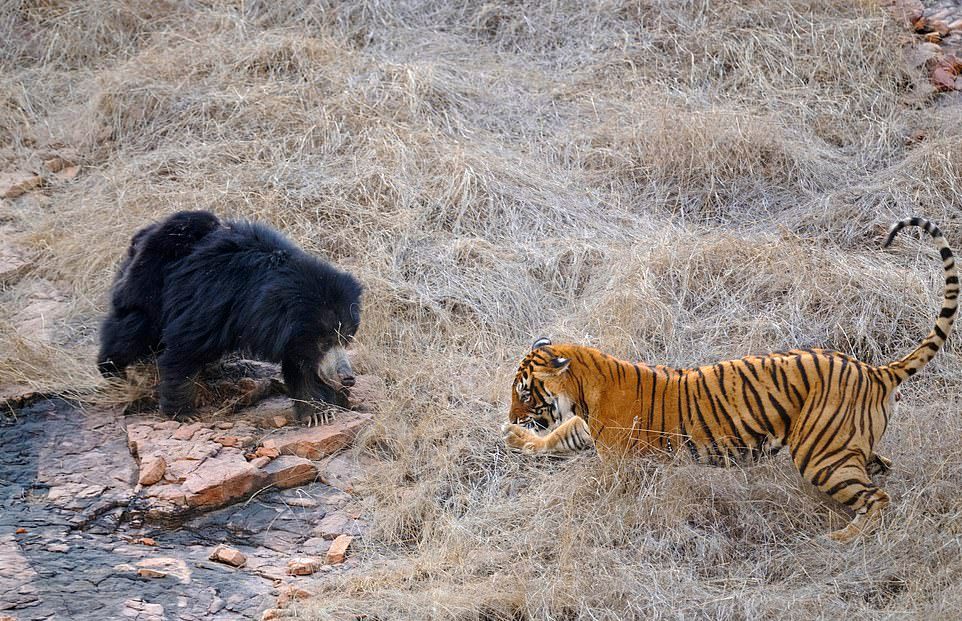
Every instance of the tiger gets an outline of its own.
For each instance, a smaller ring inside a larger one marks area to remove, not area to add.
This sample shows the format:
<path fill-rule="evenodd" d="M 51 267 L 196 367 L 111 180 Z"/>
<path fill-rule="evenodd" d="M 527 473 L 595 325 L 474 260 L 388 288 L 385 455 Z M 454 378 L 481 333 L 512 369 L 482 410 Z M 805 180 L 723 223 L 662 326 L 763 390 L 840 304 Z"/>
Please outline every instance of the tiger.
<path fill-rule="evenodd" d="M 508 448 L 534 454 L 563 455 L 594 449 L 601 455 L 689 452 L 697 462 L 720 465 L 747 463 L 775 454 L 786 444 L 797 471 L 814 486 L 855 513 L 847 525 L 826 535 L 843 544 L 875 528 L 891 498 L 870 478 L 888 472 L 893 462 L 874 451 L 888 424 L 899 385 L 929 363 L 944 344 L 952 328 L 958 309 L 959 279 L 953 252 L 937 226 L 924 218 L 912 217 L 894 223 L 882 247 L 887 248 L 903 227 L 920 227 L 932 237 L 943 261 L 945 280 L 942 307 L 933 329 L 913 351 L 897 361 L 881 366 L 866 364 L 849 355 L 826 349 L 798 349 L 719 362 L 709 366 L 682 368 L 626 362 L 587 346 L 551 343 L 546 337 L 536 340 L 520 365 L 514 380 L 508 421 L 501 429 Z"/>

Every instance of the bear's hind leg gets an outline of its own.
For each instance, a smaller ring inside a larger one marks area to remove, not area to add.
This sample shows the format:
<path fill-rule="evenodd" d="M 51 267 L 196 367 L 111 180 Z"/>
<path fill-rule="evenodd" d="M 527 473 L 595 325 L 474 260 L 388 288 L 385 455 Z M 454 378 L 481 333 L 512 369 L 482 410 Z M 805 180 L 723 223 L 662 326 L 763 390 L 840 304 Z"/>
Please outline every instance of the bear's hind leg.
<path fill-rule="evenodd" d="M 160 377 L 159 394 L 161 411 L 175 419 L 182 419 L 191 415 L 194 411 L 193 402 L 193 384 L 197 376 L 206 360 L 186 355 L 180 355 L 176 349 L 168 347 L 158 359 L 158 365 Z"/>

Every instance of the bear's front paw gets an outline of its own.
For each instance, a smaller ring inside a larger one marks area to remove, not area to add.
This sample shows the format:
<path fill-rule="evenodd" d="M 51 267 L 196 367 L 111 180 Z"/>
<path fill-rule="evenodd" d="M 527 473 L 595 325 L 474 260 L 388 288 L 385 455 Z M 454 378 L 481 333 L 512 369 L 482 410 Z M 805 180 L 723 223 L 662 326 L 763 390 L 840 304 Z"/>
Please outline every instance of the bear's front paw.
<path fill-rule="evenodd" d="M 335 406 L 317 401 L 295 401 L 293 409 L 297 423 L 307 427 L 314 427 L 331 424 L 334 422 L 337 413 L 339 409 Z"/>

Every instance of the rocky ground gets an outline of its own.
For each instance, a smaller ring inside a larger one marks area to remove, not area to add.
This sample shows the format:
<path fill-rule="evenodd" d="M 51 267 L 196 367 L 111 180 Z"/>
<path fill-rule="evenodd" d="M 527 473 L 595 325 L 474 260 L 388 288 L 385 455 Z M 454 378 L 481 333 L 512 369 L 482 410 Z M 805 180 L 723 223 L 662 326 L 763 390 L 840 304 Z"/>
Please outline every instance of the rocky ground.
<path fill-rule="evenodd" d="M 911 69 L 923 69 L 928 74 L 932 87 L 938 92 L 962 91 L 962 0 L 940 0 L 924 3 L 920 0 L 890 0 L 887 4 L 894 17 L 913 30 L 918 35 L 906 49 L 906 61 Z"/>
<path fill-rule="evenodd" d="M 344 449 L 371 415 L 364 412 L 339 411 L 327 425 L 308 428 L 288 424 L 289 400 L 277 396 L 231 416 L 202 415 L 200 422 L 180 423 L 151 415 L 125 415 L 121 407 L 89 408 L 60 398 L 36 398 L 7 401 L 0 428 L 0 570 L 0 619 L 257 619 L 277 614 L 269 610 L 308 595 L 316 585 L 351 566 L 350 546 L 367 528 L 353 497 L 352 482 L 360 467 Z"/>

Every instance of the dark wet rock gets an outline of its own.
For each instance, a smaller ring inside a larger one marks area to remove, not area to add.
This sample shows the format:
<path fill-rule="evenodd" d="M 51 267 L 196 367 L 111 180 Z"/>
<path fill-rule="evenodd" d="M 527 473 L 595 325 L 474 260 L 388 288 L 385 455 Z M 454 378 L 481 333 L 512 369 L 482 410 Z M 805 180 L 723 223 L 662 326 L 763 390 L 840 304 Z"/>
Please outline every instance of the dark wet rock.
<path fill-rule="evenodd" d="M 140 451 L 148 445 L 134 443 L 136 454 L 128 448 L 128 431 L 142 424 L 171 436 L 181 425 L 173 421 L 125 417 L 118 411 L 76 407 L 62 400 L 39 401 L 0 419 L 0 481 L 0 612 L 21 621 L 39 619 L 257 619 L 277 602 L 278 585 L 315 578 L 292 578 L 286 574 L 287 560 L 302 553 L 324 559 L 331 542 L 311 532 L 329 513 L 351 512 L 352 496 L 313 477 L 305 485 L 282 490 L 272 485 L 254 489 L 247 501 L 198 514 L 183 513 L 175 529 L 141 520 L 150 507 L 148 493 L 174 487 L 167 477 L 189 479 L 202 466 L 177 462 L 205 462 L 224 451 L 238 467 L 251 467 L 240 448 L 218 445 L 213 438 L 224 436 L 225 427 L 205 423 L 190 436 L 195 446 L 169 464 L 161 481 L 138 491 Z M 234 548 L 248 559 L 240 569 L 208 560 L 213 547 L 223 544 Z M 268 433 L 239 418 L 231 421 L 230 435 L 258 437 Z M 285 456 L 268 462 L 287 460 L 280 472 L 307 472 L 301 457 Z M 330 567 L 314 576 L 330 575 Z M 257 434 L 242 430 L 248 424 Z"/>

